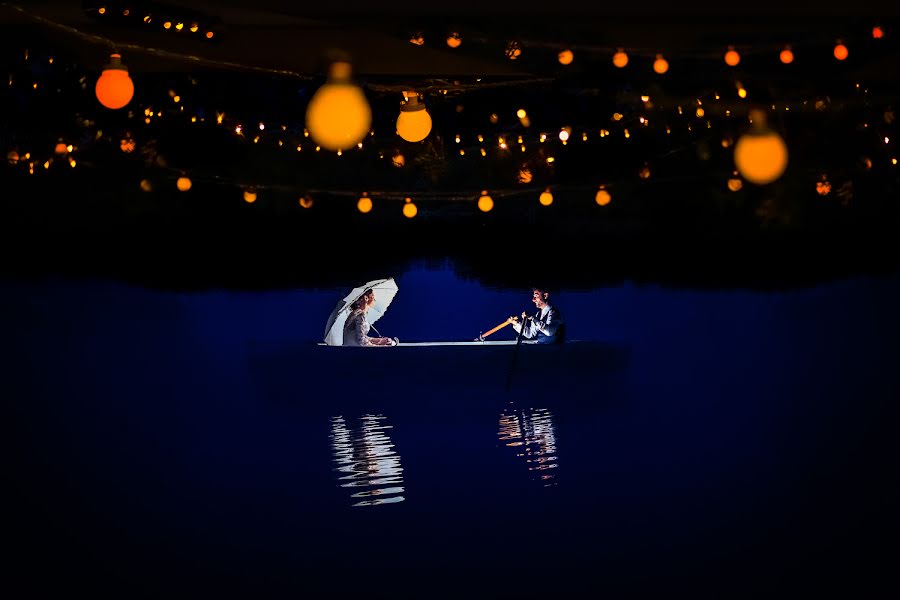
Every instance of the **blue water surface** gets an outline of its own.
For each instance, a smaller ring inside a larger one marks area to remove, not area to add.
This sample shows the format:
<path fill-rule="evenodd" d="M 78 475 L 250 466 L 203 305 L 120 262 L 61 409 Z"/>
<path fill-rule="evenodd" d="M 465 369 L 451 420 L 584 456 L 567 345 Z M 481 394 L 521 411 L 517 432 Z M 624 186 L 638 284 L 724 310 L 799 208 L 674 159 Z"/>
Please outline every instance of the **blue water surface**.
<path fill-rule="evenodd" d="M 404 366 L 365 381 L 370 393 L 348 392 L 355 358 L 327 368 L 312 360 L 270 362 L 271 348 L 317 349 L 328 315 L 347 289 L 171 292 L 104 281 L 45 280 L 1 283 L 7 458 L 9 580 L 42 598 L 66 589 L 95 597 L 481 597 L 778 597 L 838 592 L 863 597 L 894 595 L 897 521 L 900 274 L 862 277 L 784 292 L 689 290 L 630 284 L 587 291 L 561 290 L 556 297 L 573 339 L 602 342 L 623 350 L 624 361 L 609 369 L 518 373 L 512 390 L 483 383 L 508 376 L 502 369 L 473 375 L 471 367 L 409 385 Z M 468 340 L 530 306 L 530 290 L 493 289 L 458 278 L 449 265 L 422 264 L 395 275 L 400 291 L 377 328 L 404 341 Z M 579 382 L 555 394 L 553 378 Z M 540 376 L 542 392 L 525 394 Z M 508 327 L 494 339 L 512 339 Z"/>

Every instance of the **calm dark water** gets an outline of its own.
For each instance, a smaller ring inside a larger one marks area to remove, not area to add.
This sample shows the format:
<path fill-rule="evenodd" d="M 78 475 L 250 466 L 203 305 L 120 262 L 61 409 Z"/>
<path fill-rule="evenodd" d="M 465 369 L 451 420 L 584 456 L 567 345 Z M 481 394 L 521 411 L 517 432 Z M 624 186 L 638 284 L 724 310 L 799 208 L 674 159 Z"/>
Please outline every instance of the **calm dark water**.
<path fill-rule="evenodd" d="M 273 361 L 260 348 L 307 348 L 321 337 L 327 315 L 346 290 L 174 293 L 101 282 L 53 281 L 3 284 L 4 375 L 7 513 L 7 579 L 40 598 L 65 589 L 105 597 L 309 596 L 450 597 L 612 596 L 766 597 L 838 592 L 873 597 L 896 593 L 897 521 L 900 275 L 842 281 L 792 292 L 691 291 L 635 286 L 558 294 L 573 338 L 608 342 L 623 350 L 624 361 L 589 373 L 519 372 L 511 394 L 502 389 L 506 372 L 460 372 L 457 377 L 411 378 L 402 367 L 366 381 L 361 394 L 353 360 L 327 367 L 300 359 Z M 529 306 L 530 291 L 491 290 L 456 278 L 450 270 L 420 267 L 396 277 L 401 291 L 377 328 L 402 340 L 467 340 Z M 554 377 L 575 383 L 554 394 Z"/>

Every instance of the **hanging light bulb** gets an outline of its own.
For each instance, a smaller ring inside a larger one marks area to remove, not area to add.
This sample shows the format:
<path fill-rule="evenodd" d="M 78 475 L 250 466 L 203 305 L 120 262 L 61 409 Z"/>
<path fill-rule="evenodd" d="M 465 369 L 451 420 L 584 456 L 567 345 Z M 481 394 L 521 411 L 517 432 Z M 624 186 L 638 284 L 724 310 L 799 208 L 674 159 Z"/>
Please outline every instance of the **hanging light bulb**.
<path fill-rule="evenodd" d="M 368 213 L 372 210 L 373 206 L 372 201 L 368 194 L 364 192 L 359 199 L 357 203 L 357 209 L 362 213 Z"/>
<path fill-rule="evenodd" d="M 399 136 L 409 142 L 419 142 L 425 139 L 429 134 L 432 128 L 432 118 L 426 109 L 425 104 L 420 101 L 418 93 L 411 91 L 405 93 L 408 101 L 401 103 L 401 111 L 396 123 L 396 129 Z"/>
<path fill-rule="evenodd" d="M 565 49 L 560 51 L 558 55 L 558 60 L 560 64 L 565 66 L 569 65 L 573 62 L 574 58 L 574 53 L 569 49 Z"/>
<path fill-rule="evenodd" d="M 655 60 L 653 64 L 653 70 L 658 74 L 663 74 L 667 72 L 669 68 L 669 63 L 665 59 L 662 54 L 657 54 Z"/>
<path fill-rule="evenodd" d="M 508 43 L 505 49 L 505 54 L 507 58 L 511 60 L 515 60 L 520 57 L 522 53 L 522 49 L 521 44 L 517 41 L 513 40 Z"/>
<path fill-rule="evenodd" d="M 95 86 L 95 92 L 99 102 L 105 107 L 111 109 L 118 109 L 127 105 L 134 96 L 134 85 L 128 73 L 127 67 L 121 64 L 121 54 L 111 54 L 110 63 L 105 66 L 103 71 Z"/>
<path fill-rule="evenodd" d="M 791 64 L 794 59 L 794 55 L 792 51 L 790 46 L 786 46 L 781 52 L 779 56 L 780 59 L 783 64 Z"/>
<path fill-rule="evenodd" d="M 494 206 L 494 202 L 493 200 L 486 190 L 483 190 L 480 197 L 478 201 L 478 208 L 483 212 L 488 212 L 492 210 Z"/>
<path fill-rule="evenodd" d="M 403 206 L 402 211 L 404 216 L 410 219 L 414 218 L 418 213 L 417 206 L 413 203 L 411 198 L 407 197 Z"/>
<path fill-rule="evenodd" d="M 598 190 L 595 195 L 595 202 L 600 206 L 604 206 L 608 205 L 611 201 L 611 194 L 607 191 L 603 185 L 600 185 Z"/>
<path fill-rule="evenodd" d="M 540 194 L 539 199 L 540 204 L 544 206 L 550 206 L 553 202 L 553 196 L 551 192 L 549 186 L 545 191 Z"/>
<path fill-rule="evenodd" d="M 629 59 L 627 53 L 622 48 L 618 48 L 616 53 L 613 56 L 613 63 L 615 67 L 620 68 L 624 68 L 628 63 Z"/>
<path fill-rule="evenodd" d="M 838 40 L 835 47 L 833 52 L 834 56 L 837 60 L 842 61 L 848 57 L 849 53 L 847 48 L 842 41 Z"/>
<path fill-rule="evenodd" d="M 724 58 L 727 65 L 732 66 L 737 66 L 740 62 L 740 54 L 735 50 L 733 46 L 729 46 Z"/>
<path fill-rule="evenodd" d="M 734 157 L 736 168 L 744 179 L 758 185 L 768 184 L 776 180 L 782 175 L 786 168 L 788 160 L 788 153 L 786 145 L 781 136 L 767 127 L 765 112 L 759 109 L 751 111 L 750 116 L 752 124 L 752 130 L 741 137 L 735 146 Z"/>
<path fill-rule="evenodd" d="M 351 81 L 351 66 L 349 62 L 339 61 L 330 64 L 328 81 L 316 91 L 309 103 L 306 114 L 306 128 L 318 145 L 331 151 L 347 150 L 357 145 L 370 130 L 372 116 L 371 109 L 362 89 Z"/>

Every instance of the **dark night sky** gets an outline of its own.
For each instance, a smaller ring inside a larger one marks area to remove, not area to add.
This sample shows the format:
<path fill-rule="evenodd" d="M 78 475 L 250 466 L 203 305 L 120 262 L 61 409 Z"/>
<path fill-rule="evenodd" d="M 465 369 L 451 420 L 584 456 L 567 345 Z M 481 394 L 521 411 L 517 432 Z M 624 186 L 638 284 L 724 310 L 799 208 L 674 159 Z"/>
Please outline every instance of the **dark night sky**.
<path fill-rule="evenodd" d="M 209 0 L 204 4 L 224 6 L 250 6 L 296 14 L 364 13 L 454 15 L 475 14 L 510 15 L 517 13 L 549 15 L 625 15 L 634 16 L 665 15 L 676 16 L 685 15 L 732 16 L 756 14 L 760 15 L 809 17 L 815 15 L 900 15 L 900 6 L 875 0 L 864 0 L 853 2 L 834 0 L 817 1 L 811 0 L 800 1 L 758 0 L 751 2 L 724 2 L 717 0 L 701 0 L 675 3 L 667 0 L 645 0 L 639 3 L 623 2 L 588 2 L 581 0 L 564 3 L 555 3 L 544 0 L 521 0 L 514 2 L 463 0 L 436 3 L 426 2 L 399 3 L 386 0 L 346 0 L 338 4 L 322 3 L 298 3 L 291 0 L 262 0 L 251 2 L 244 0 Z"/>
<path fill-rule="evenodd" d="M 23 5 L 39 14 L 111 40 L 260 67 L 280 67 L 317 77 L 322 73 L 321 51 L 329 45 L 350 47 L 373 104 L 377 130 L 391 132 L 399 95 L 374 87 L 453 75 L 463 82 L 480 77 L 546 76 L 556 84 L 502 93 L 491 90 L 460 93 L 467 111 L 459 112 L 455 95 L 429 98 L 438 156 L 439 139 L 487 133 L 487 115 L 527 104 L 537 129 L 562 125 L 596 131 L 615 110 L 636 121 L 640 109 L 636 90 L 649 85 L 661 108 L 654 128 L 676 118 L 661 109 L 734 85 L 719 56 L 726 43 L 750 47 L 738 74 L 758 98 L 783 103 L 829 98 L 834 107 L 818 113 L 796 111 L 778 118 L 791 146 L 791 160 L 775 216 L 797 214 L 797 224 L 884 226 L 897 218 L 889 186 L 896 183 L 890 161 L 894 147 L 854 129 L 860 120 L 878 121 L 878 135 L 897 139 L 885 118 L 896 92 L 899 57 L 894 35 L 872 44 L 870 26 L 900 14 L 900 9 L 871 2 L 786 3 L 767 0 L 753 5 L 705 2 L 676 5 L 661 2 L 557 5 L 527 1 L 512 5 L 466 1 L 451 4 L 366 2 L 311 5 L 278 0 L 193 2 L 189 7 L 222 17 L 230 29 L 220 43 L 209 44 L 92 18 L 73 0 L 40 0 Z M 288 156 L 265 137 L 253 153 L 234 136 L 186 133 L 177 124 L 133 129 L 140 150 L 157 150 L 168 162 L 165 168 L 100 144 L 80 147 L 79 169 L 44 178 L 15 180 L 31 195 L 44 195 L 46 203 L 9 203 L 9 211 L 32 228 L 15 226 L 12 235 L 84 251 L 73 263 L 95 267 L 111 260 L 104 248 L 128 241 L 135 251 L 120 253 L 122 263 L 96 272 L 128 276 L 147 270 L 168 275 L 176 263 L 188 277 L 216 272 L 213 282 L 245 270 L 257 276 L 274 257 L 296 255 L 298 239 L 320 244 L 321 222 L 294 215 L 298 196 L 310 189 L 320 192 L 319 212 L 329 191 L 347 194 L 333 203 L 335 217 L 365 232 L 376 228 L 388 241 L 405 240 L 400 252 L 433 258 L 468 248 L 481 276 L 505 263 L 519 233 L 517 198 L 502 190 L 522 191 L 513 160 L 472 162 L 474 144 L 465 159 L 434 160 L 423 148 L 400 145 L 388 134 L 356 163 Z M 713 234 L 722 256 L 722 238 L 728 238 L 733 257 L 755 274 L 770 262 L 794 280 L 828 264 L 839 273 L 854 272 L 890 253 L 865 250 L 871 241 L 889 238 L 864 229 L 840 231 L 865 244 L 797 243 L 816 260 L 769 243 L 742 245 L 724 231 L 729 222 L 756 232 L 755 210 L 766 198 L 755 188 L 726 200 L 724 182 L 732 168 L 731 150 L 718 150 L 721 136 L 738 137 L 737 120 L 717 122 L 709 135 L 674 133 L 671 143 L 635 134 L 629 145 L 588 146 L 561 157 L 553 169 L 532 165 L 529 192 L 554 184 L 557 241 L 564 245 L 579 240 L 570 255 L 582 258 L 586 243 L 601 262 L 614 247 L 621 271 L 594 279 L 592 283 L 629 276 L 654 280 L 707 263 L 701 234 Z M 248 74 L 132 50 L 126 60 L 138 84 L 138 103 L 157 103 L 172 88 L 184 89 L 187 72 L 202 82 L 182 106 L 207 111 L 225 109 L 229 121 L 279 120 L 291 127 L 287 148 L 301 135 L 304 102 L 317 82 L 252 78 Z M 7 126 L 11 139 L 31 126 L 39 142 L 14 141 L 49 153 L 57 136 L 69 134 L 79 110 L 95 116 L 110 140 L 126 127 L 74 86 L 72 112 L 43 110 L 39 100 L 60 107 L 58 99 L 30 91 Z M 415 231 L 388 202 L 362 222 L 354 207 L 359 190 L 407 195 L 422 190 L 460 192 L 468 203 L 424 205 Z M 46 34 L 46 48 L 92 77 L 106 59 L 107 47 L 59 29 L 29 24 Z M 595 207 L 585 190 L 601 182 L 619 184 L 609 222 L 580 218 Z M 858 202 L 842 213 L 834 193 L 827 203 L 815 196 L 815 179 L 824 173 L 831 177 L 836 191 L 852 179 Z M 769 59 L 784 42 L 805 42 L 811 58 L 789 72 Z M 613 74 L 606 47 L 642 42 L 629 70 Z M 556 45 L 572 41 L 596 48 L 582 53 L 565 76 L 555 60 Z M 66 188 L 75 179 L 93 191 L 94 204 L 62 202 L 50 185 Z M 846 30 L 856 37 L 850 60 L 835 69 L 828 47 Z M 137 196 L 143 167 L 160 179 L 155 191 L 132 204 L 118 202 L 118 188 Z M 484 33 L 491 43 L 466 42 L 457 52 L 447 50 L 441 36 L 456 22 L 464 36 Z M 498 206 L 487 218 L 477 213 L 467 197 L 490 187 Z M 195 184 L 189 204 L 174 194 L 175 169 L 191 171 Z M 526 52 L 515 64 L 501 54 L 507 36 L 521 32 Z M 665 51 L 673 65 L 670 76 L 660 81 L 647 66 L 657 50 Z M 246 184 L 260 186 L 260 200 L 250 210 L 231 189 Z M 13 35 L 28 18 L 3 7 L 0 19 Z M 402 171 L 375 157 L 375 150 L 389 157 L 402 146 L 408 166 Z M 160 226 L 182 225 L 163 249 L 154 244 Z M 851 82 L 861 80 L 873 86 L 870 104 L 860 103 Z M 410 45 L 408 35 L 419 24 L 430 32 L 424 47 Z M 130 169 L 90 168 L 91 161 L 124 160 Z M 863 152 L 877 163 L 872 178 L 859 173 Z M 643 185 L 636 177 L 642 162 L 652 162 L 654 176 Z M 115 234 L 82 240 L 85 225 Z M 479 233 L 460 245 L 457 228 L 471 226 Z M 719 205 L 735 208 L 732 221 L 715 219 Z M 500 121 L 498 132 L 520 133 L 517 122 Z M 697 139 L 716 150 L 704 160 Z M 284 274 L 294 267 L 278 264 L 269 271 Z M 109 184 L 107 192 L 90 180 L 92 175 Z M 720 113 L 738 101 L 724 97 Z M 308 285 L 324 283 L 305 272 Z M 143 226 L 116 230 L 121 222 Z M 594 239 L 603 239 L 610 248 L 600 249 Z M 235 247 L 234 237 L 253 241 Z M 231 186 L 224 193 L 211 180 Z M 325 18 L 323 26 L 303 16 Z M 517 287 L 531 282 L 512 276 Z"/>

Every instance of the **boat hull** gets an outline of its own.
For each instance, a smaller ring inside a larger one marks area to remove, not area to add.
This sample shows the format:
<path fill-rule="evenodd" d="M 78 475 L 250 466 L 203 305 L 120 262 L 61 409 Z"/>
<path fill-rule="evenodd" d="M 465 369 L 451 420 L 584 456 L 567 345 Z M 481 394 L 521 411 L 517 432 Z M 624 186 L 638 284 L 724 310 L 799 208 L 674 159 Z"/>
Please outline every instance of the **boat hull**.
<path fill-rule="evenodd" d="M 300 388 L 310 394 L 323 395 L 335 402 L 362 396 L 368 401 L 401 397 L 444 396 L 462 393 L 484 393 L 492 396 L 531 395 L 588 394 L 625 373 L 631 354 L 627 346 L 612 343 L 572 341 L 559 345 L 517 344 L 513 342 L 428 342 L 401 344 L 395 347 L 372 348 L 285 344 L 258 344 L 250 351 L 251 369 L 260 383 L 276 396 L 295 395 Z"/>

